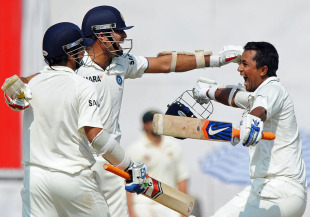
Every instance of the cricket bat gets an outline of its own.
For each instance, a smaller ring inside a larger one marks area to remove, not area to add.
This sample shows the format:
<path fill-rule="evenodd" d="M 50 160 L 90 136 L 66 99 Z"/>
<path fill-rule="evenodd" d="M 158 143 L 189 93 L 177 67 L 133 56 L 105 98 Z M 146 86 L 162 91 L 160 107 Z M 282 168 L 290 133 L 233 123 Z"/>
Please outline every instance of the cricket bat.
<path fill-rule="evenodd" d="M 164 135 L 182 138 L 188 138 L 204 140 L 210 140 L 226 142 L 230 142 L 233 137 L 240 137 L 240 130 L 236 129 L 232 126 L 232 123 L 215 121 L 204 119 L 193 118 L 180 116 L 176 116 L 160 114 L 155 114 L 153 120 L 153 129 L 154 133 L 160 135 Z M 262 139 L 267 140 L 272 140 L 276 138 L 275 134 L 271 132 L 263 132 Z"/>
<path fill-rule="evenodd" d="M 145 196 L 177 212 L 186 216 L 189 216 L 193 210 L 195 199 L 192 197 L 186 194 L 159 181 L 149 176 L 150 182 L 146 189 L 141 195 Z M 104 164 L 103 167 L 104 169 L 113 173 L 127 180 L 130 180 L 130 175 L 126 172 L 109 164 Z"/>

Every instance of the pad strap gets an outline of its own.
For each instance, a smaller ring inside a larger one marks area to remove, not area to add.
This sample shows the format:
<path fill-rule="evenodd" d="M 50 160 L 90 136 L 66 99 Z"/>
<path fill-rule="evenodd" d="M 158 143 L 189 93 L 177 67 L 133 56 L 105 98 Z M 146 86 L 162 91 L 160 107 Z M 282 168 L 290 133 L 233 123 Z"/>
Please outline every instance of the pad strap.
<path fill-rule="evenodd" d="M 177 60 L 177 52 L 176 51 L 172 51 L 172 57 L 170 69 L 170 72 L 175 72 Z"/>
<path fill-rule="evenodd" d="M 205 68 L 205 55 L 203 50 L 195 50 L 195 51 L 196 62 L 197 68 Z"/>

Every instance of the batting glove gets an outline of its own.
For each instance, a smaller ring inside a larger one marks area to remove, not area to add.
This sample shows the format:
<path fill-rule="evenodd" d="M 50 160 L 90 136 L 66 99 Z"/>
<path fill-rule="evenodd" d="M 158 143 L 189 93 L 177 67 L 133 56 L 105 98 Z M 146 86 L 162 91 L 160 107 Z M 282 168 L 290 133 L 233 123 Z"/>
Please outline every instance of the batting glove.
<path fill-rule="evenodd" d="M 223 50 L 223 51 L 220 52 L 218 56 L 213 55 L 211 56 L 210 57 L 210 67 L 220 67 L 229 63 L 236 63 L 240 64 L 241 60 L 241 56 L 243 52 L 243 48 L 240 46 L 225 46 Z"/>
<path fill-rule="evenodd" d="M 193 98 L 200 104 L 208 104 L 210 100 L 215 100 L 214 93 L 217 88 L 217 82 L 213 80 L 201 77 L 202 78 L 199 78 L 194 88 L 193 89 Z M 211 94 L 207 95 L 207 91 L 212 92 Z"/>
<path fill-rule="evenodd" d="M 26 98 L 24 99 L 28 101 L 32 99 L 32 93 L 30 88 L 28 84 L 24 84 L 24 88 L 25 88 L 23 92 L 18 98 Z"/>
<path fill-rule="evenodd" d="M 144 192 L 148 185 L 148 181 L 147 172 L 146 166 L 142 163 L 136 163 L 138 164 L 133 163 L 133 165 L 126 170 L 130 175 L 131 179 L 126 181 L 126 185 L 125 187 L 126 191 L 130 192 L 131 193 L 135 193 L 139 194 L 143 192 Z"/>
<path fill-rule="evenodd" d="M 27 109 L 29 106 L 29 102 L 24 98 L 18 98 L 14 99 L 14 100 L 9 97 L 5 92 L 4 95 L 4 96 L 6 104 L 13 110 L 16 111 L 21 111 Z"/>
<path fill-rule="evenodd" d="M 256 145 L 260 140 L 262 136 L 263 126 L 263 121 L 258 117 L 254 116 L 250 114 L 246 114 L 243 119 L 241 124 L 240 131 L 240 139 L 243 145 L 244 146 L 248 147 L 251 145 Z"/>

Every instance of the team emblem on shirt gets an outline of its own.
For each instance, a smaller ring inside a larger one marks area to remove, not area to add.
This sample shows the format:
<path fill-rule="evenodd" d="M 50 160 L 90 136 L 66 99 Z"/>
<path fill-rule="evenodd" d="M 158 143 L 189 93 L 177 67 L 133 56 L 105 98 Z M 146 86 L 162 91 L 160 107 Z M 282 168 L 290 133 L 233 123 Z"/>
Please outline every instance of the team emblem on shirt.
<path fill-rule="evenodd" d="M 119 75 L 117 75 L 116 78 L 117 83 L 121 86 L 123 82 L 123 80 L 121 76 Z"/>

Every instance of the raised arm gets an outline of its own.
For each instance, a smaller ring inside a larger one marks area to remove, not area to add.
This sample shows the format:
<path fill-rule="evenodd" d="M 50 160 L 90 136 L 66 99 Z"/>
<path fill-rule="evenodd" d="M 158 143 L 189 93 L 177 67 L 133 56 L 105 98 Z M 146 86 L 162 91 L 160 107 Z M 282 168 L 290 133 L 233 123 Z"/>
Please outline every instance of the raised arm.
<path fill-rule="evenodd" d="M 217 55 L 212 55 L 212 52 L 205 52 L 202 50 L 197 50 L 193 53 L 187 52 L 165 51 L 158 54 L 157 57 L 148 57 L 149 64 L 149 68 L 147 69 L 145 73 L 160 73 L 179 72 L 183 72 L 191 70 L 198 68 L 213 67 L 220 67 L 229 63 L 236 63 L 240 61 L 241 55 L 243 51 L 242 47 L 236 46 L 228 46 L 223 48 L 225 49 Z"/>

